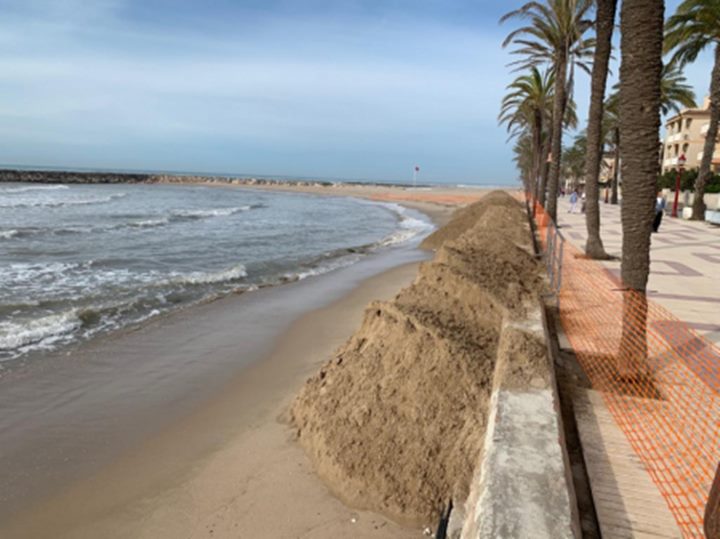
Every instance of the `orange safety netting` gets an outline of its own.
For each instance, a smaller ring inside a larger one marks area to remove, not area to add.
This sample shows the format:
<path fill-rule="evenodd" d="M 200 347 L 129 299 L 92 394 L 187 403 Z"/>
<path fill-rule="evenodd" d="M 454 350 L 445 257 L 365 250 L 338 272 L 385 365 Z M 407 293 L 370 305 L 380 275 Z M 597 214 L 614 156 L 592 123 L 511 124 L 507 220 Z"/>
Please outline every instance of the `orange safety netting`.
<path fill-rule="evenodd" d="M 566 243 L 562 260 L 562 285 L 558 294 L 559 314 L 563 330 L 594 389 L 601 393 L 607 406 L 666 501 L 685 537 L 703 537 L 703 516 L 720 456 L 720 350 L 711 342 L 698 334 L 667 310 L 638 293 L 624 290 L 619 280 L 598 262 L 584 258 L 577 248 Z M 540 204 L 535 204 L 535 221 L 541 247 L 545 248 L 554 226 Z"/>

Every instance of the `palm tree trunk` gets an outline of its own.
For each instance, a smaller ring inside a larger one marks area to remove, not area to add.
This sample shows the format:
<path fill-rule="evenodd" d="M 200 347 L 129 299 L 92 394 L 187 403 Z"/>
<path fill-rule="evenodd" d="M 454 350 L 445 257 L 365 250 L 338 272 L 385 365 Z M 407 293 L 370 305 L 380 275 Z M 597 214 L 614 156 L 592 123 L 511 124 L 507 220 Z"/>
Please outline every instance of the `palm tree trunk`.
<path fill-rule="evenodd" d="M 595 259 L 607 259 L 609 255 L 605 251 L 600 235 L 599 182 L 603 146 L 602 135 L 602 123 L 604 111 L 604 100 L 612 45 L 611 43 L 614 24 L 617 0 L 596 0 L 596 45 L 594 55 L 591 86 L 591 95 L 587 133 L 587 150 L 585 163 L 586 221 L 588 236 L 585 249 L 588 256 Z"/>
<path fill-rule="evenodd" d="M 567 85 L 567 50 L 561 47 L 557 52 L 558 56 L 555 62 L 555 77 L 551 145 L 551 153 L 552 157 L 547 186 L 548 198 L 546 206 L 549 216 L 557 223 L 557 199 L 561 168 L 563 124 L 566 101 Z"/>
<path fill-rule="evenodd" d="M 536 111 L 533 125 L 532 127 L 533 131 L 532 135 L 533 143 L 533 159 L 532 182 L 531 193 L 533 193 L 537 196 L 538 185 L 540 178 L 540 170 L 542 155 L 542 114 L 538 111 Z"/>
<path fill-rule="evenodd" d="M 621 11 L 621 49 L 619 118 L 622 135 L 620 149 L 622 155 L 623 199 L 621 215 L 623 237 L 621 267 L 621 275 L 625 288 L 623 326 L 618 368 L 621 376 L 635 378 L 644 376 L 642 359 L 647 355 L 646 329 L 647 301 L 645 296 L 650 266 L 651 227 L 654 218 L 656 186 L 659 169 L 658 152 L 658 137 L 660 125 L 660 85 L 661 81 L 664 9 L 664 0 L 623 0 Z"/>
<path fill-rule="evenodd" d="M 611 204 L 616 205 L 618 204 L 618 189 L 620 165 L 620 151 L 619 147 L 620 143 L 620 129 L 617 127 L 614 128 L 614 143 L 615 145 L 614 162 L 611 195 Z"/>
<path fill-rule="evenodd" d="M 544 207 L 546 203 L 547 184 L 549 173 L 549 167 L 547 161 L 550 154 L 550 140 L 552 136 L 552 127 L 547 135 L 543 145 L 541 160 L 541 171 L 540 184 L 538 188 L 539 192 L 538 199 L 540 204 Z"/>
<path fill-rule="evenodd" d="M 623 203 L 621 212 L 623 235 L 621 274 L 625 287 L 645 292 L 649 271 L 649 256 L 651 229 L 654 212 L 657 177 L 659 169 L 658 154 L 658 136 L 660 125 L 660 92 L 664 2 L 660 0 L 624 0 L 622 7 L 622 37 L 621 41 L 622 59 L 620 70 L 620 129 L 622 133 L 620 151 L 623 158 L 621 167 L 623 180 Z"/>
<path fill-rule="evenodd" d="M 711 489 L 706 507 L 704 519 L 704 529 L 706 537 L 710 539 L 720 538 L 720 463 L 719 463 Z"/>
<path fill-rule="evenodd" d="M 711 166 L 717 138 L 718 130 L 718 124 L 720 120 L 720 45 L 716 45 L 715 58 L 712 73 L 710 99 L 710 119 L 705 141 L 704 148 L 698 175 L 695 184 L 695 193 L 694 197 L 692 219 L 695 220 L 704 220 L 706 207 L 704 201 L 705 187 L 711 174 Z"/>

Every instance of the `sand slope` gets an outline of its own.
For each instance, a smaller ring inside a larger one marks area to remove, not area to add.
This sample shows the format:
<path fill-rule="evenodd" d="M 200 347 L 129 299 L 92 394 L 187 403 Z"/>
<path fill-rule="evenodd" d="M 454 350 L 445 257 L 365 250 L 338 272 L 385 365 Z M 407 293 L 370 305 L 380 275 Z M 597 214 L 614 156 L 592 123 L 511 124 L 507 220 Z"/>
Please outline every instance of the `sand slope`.
<path fill-rule="evenodd" d="M 439 247 L 434 261 L 422 265 L 416 281 L 390 301 L 374 302 L 367 308 L 362 325 L 353 336 L 317 374 L 309 379 L 293 405 L 292 416 L 300 440 L 319 474 L 336 494 L 352 506 L 378 511 L 409 525 L 432 525 L 450 498 L 461 503 L 467 496 L 469 479 L 479 459 L 493 377 L 500 329 L 505 320 L 523 316 L 528 298 L 543 286 L 538 263 L 531 254 L 527 218 L 521 205 L 505 192 L 495 192 L 459 212 L 446 227 L 429 237 L 425 245 Z"/>

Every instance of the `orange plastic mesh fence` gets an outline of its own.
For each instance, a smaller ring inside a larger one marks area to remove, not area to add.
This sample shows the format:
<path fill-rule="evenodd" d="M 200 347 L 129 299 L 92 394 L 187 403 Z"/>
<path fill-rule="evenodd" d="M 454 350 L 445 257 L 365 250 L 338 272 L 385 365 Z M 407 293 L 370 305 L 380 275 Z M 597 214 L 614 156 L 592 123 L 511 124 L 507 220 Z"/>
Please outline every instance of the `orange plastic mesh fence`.
<path fill-rule="evenodd" d="M 623 290 L 621 283 L 598 262 L 584 258 L 577 248 L 566 244 L 563 258 L 562 285 L 559 295 L 560 320 L 564 331 L 593 388 L 601 393 L 609 409 L 666 501 L 685 537 L 703 537 L 703 515 L 720 455 L 720 350 L 668 311 L 637 293 Z M 535 219 L 540 245 L 546 247 L 548 227 L 553 226 L 542 206 L 535 204 Z"/>

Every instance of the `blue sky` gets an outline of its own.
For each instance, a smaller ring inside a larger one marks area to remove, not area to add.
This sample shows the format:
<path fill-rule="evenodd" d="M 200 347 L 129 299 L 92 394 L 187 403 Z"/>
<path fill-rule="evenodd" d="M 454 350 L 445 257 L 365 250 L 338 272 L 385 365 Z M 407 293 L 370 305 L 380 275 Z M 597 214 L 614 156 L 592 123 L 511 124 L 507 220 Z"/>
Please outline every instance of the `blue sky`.
<path fill-rule="evenodd" d="M 505 66 L 510 57 L 499 45 L 512 26 L 498 24 L 499 16 L 522 2 L 431 0 L 309 0 L 196 1 L 174 0 L 0 0 L 0 163 L 45 166 L 194 171 L 409 181 L 413 164 L 421 165 L 421 179 L 434 182 L 504 184 L 515 182 L 511 148 L 496 118 L 504 88 L 513 76 Z M 686 72 L 701 96 L 705 94 L 712 62 L 708 53 Z M 580 115 L 586 111 L 589 79 L 580 75 L 576 87 Z M 668 2 L 669 13 L 679 2 Z"/>

